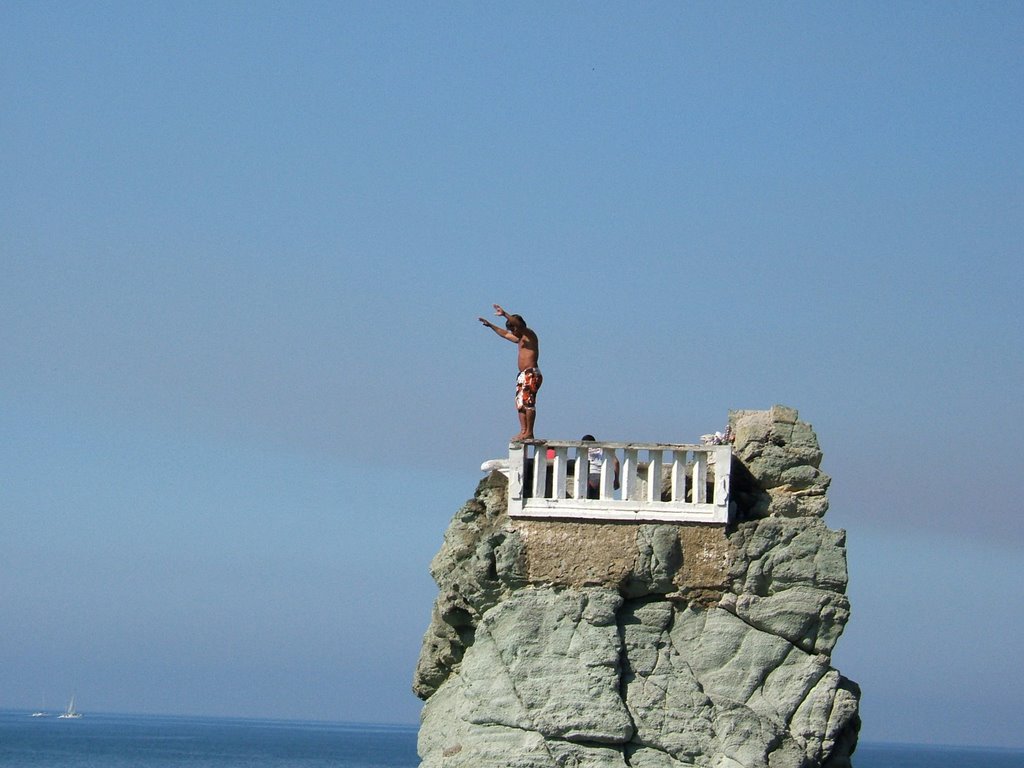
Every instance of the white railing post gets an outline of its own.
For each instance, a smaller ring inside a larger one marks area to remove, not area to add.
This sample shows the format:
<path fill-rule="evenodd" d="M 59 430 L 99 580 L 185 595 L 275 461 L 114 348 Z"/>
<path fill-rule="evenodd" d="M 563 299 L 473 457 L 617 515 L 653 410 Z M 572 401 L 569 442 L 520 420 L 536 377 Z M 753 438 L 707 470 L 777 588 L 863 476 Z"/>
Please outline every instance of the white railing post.
<path fill-rule="evenodd" d="M 552 499 L 562 499 L 566 498 L 566 484 L 568 447 L 564 446 L 558 446 L 554 448 L 555 454 L 553 465 Z"/>
<path fill-rule="evenodd" d="M 547 471 L 547 463 L 546 446 L 539 444 L 534 444 L 533 471 L 533 498 L 538 499 L 545 498 Z"/>
<path fill-rule="evenodd" d="M 589 469 L 588 465 L 586 448 L 576 447 L 576 454 L 572 486 L 572 495 L 574 499 L 585 499 L 588 485 L 588 473 Z"/>
<path fill-rule="evenodd" d="M 730 491 L 731 463 L 732 452 L 730 446 L 718 446 L 714 449 L 715 459 L 715 485 L 713 502 L 715 506 L 728 508 Z"/>
<path fill-rule="evenodd" d="M 525 455 L 523 443 L 510 443 L 509 448 L 509 511 L 521 511 L 523 507 L 523 482 L 525 465 L 524 461 Z"/>
<path fill-rule="evenodd" d="M 638 460 L 638 450 L 634 448 L 628 448 L 624 450 L 624 458 L 621 467 L 620 483 L 621 487 L 621 498 L 624 500 L 636 500 L 638 493 L 638 476 L 637 472 Z"/>
<path fill-rule="evenodd" d="M 606 447 L 602 449 L 602 457 L 600 479 L 600 489 L 599 498 L 603 500 L 614 498 L 614 465 L 616 457 L 613 449 Z"/>
<path fill-rule="evenodd" d="M 647 502 L 661 502 L 661 497 L 662 454 L 660 450 L 650 450 L 647 477 Z"/>
<path fill-rule="evenodd" d="M 674 451 L 671 452 L 673 461 L 671 471 L 671 501 L 676 501 L 685 502 L 685 493 L 686 465 L 687 451 Z"/>
<path fill-rule="evenodd" d="M 691 495 L 692 503 L 707 503 L 707 477 L 708 455 L 707 451 L 703 450 L 694 451 L 695 457 L 693 472 L 693 490 Z"/>

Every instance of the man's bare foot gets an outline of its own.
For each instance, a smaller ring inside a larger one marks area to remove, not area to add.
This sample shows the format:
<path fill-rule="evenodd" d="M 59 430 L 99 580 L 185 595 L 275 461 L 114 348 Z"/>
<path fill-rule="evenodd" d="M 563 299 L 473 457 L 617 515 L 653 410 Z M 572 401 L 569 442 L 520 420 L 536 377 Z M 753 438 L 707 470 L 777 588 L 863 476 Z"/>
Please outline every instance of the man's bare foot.
<path fill-rule="evenodd" d="M 510 438 L 509 442 L 519 442 L 525 439 L 531 439 L 533 438 L 528 438 L 521 433 L 518 433 Z"/>

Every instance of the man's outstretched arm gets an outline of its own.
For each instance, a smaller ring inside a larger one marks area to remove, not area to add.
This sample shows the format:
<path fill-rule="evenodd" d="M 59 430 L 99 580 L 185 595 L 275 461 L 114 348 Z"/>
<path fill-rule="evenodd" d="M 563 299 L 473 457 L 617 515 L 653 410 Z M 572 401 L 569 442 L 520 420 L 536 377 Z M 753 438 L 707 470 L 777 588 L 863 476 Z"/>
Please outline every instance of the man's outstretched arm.
<path fill-rule="evenodd" d="M 501 337 L 513 342 L 518 342 L 519 338 L 506 329 L 498 327 L 483 317 L 479 317 L 478 319 L 484 326 L 488 327 Z"/>

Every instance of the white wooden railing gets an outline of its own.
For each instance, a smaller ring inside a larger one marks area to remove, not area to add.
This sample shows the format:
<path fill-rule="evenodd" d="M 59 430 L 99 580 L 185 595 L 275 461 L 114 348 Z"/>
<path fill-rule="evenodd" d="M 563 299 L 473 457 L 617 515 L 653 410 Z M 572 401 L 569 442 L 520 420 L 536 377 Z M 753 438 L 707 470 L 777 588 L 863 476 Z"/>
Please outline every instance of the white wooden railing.
<path fill-rule="evenodd" d="M 513 517 L 662 522 L 700 522 L 724 524 L 729 521 L 729 487 L 732 451 L 729 445 L 663 444 L 565 441 L 512 442 L 509 447 L 509 514 Z M 591 467 L 588 449 L 601 448 L 600 466 Z M 588 490 L 588 480 L 593 473 L 596 487 Z M 616 486 L 616 460 L 619 482 Z"/>

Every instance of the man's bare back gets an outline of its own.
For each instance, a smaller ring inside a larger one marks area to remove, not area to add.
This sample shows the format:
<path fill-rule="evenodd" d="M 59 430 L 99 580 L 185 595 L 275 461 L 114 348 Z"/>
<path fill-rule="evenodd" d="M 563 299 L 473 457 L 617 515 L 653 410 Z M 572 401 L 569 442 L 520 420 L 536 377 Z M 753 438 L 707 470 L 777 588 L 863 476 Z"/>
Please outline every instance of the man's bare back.
<path fill-rule="evenodd" d="M 539 358 L 539 341 L 536 333 L 528 327 L 521 316 L 508 314 L 499 304 L 494 304 L 495 315 L 506 318 L 505 329 L 500 328 L 483 317 L 478 318 L 481 323 L 492 330 L 499 336 L 517 344 L 519 377 L 517 381 L 516 406 L 519 415 L 520 431 L 512 440 L 534 440 L 533 428 L 536 414 L 535 407 L 536 394 L 540 387 L 543 379 L 538 366 Z"/>

